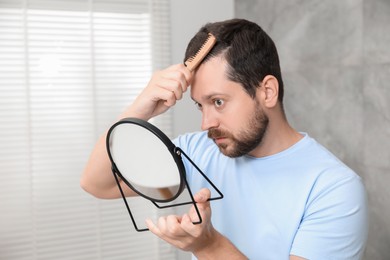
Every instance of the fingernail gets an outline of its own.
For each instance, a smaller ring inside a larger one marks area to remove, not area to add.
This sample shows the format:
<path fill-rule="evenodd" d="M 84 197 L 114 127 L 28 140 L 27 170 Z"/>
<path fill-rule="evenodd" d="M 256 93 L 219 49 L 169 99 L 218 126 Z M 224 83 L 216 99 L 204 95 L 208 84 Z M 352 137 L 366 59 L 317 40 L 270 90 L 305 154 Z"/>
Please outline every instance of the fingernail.
<path fill-rule="evenodd" d="M 198 200 L 204 201 L 202 200 L 204 200 L 204 196 L 203 195 L 199 195 L 197 196 Z"/>

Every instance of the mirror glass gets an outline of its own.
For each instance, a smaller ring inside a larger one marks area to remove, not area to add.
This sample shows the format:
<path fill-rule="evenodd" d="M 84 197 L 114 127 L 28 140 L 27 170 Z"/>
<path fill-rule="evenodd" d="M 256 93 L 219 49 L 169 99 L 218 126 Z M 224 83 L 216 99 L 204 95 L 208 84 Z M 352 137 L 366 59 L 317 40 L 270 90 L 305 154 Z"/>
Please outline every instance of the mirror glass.
<path fill-rule="evenodd" d="M 108 151 L 115 168 L 116 172 L 123 181 L 131 188 L 140 195 L 148 199 L 159 202 L 168 202 L 173 200 L 179 196 L 183 188 L 182 173 L 179 171 L 184 171 L 184 167 L 180 167 L 181 158 L 168 148 L 174 148 L 174 146 L 166 136 L 161 132 L 151 131 L 152 125 L 145 122 L 141 122 L 129 120 L 124 120 L 115 125 L 109 132 L 109 140 Z"/>

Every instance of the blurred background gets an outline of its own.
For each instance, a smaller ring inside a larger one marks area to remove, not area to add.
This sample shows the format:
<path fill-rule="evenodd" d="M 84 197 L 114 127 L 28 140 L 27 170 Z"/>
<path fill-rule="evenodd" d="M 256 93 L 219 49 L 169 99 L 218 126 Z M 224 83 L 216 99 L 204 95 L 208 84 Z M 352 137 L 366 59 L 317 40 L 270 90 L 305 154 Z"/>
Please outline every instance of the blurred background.
<path fill-rule="evenodd" d="M 128 105 L 147 83 L 153 71 L 182 61 L 186 44 L 203 23 L 238 17 L 256 21 L 273 39 L 279 51 L 285 87 L 285 109 L 291 124 L 298 130 L 307 132 L 327 147 L 362 177 L 367 190 L 370 214 L 370 231 L 364 259 L 384 260 L 390 258 L 390 113 L 390 29 L 390 0 L 311 1 L 307 0 L 196 0 L 0 0 L 0 259 L 190 259 L 190 254 L 175 249 L 148 233 L 136 233 L 121 200 L 99 200 L 82 191 L 79 185 L 79 179 L 90 152 L 99 135 L 115 121 L 118 114 Z M 154 121 L 169 137 L 199 129 L 200 115 L 188 96 L 170 111 Z M 144 201 L 133 199 L 133 206 L 139 211 L 146 210 Z"/>

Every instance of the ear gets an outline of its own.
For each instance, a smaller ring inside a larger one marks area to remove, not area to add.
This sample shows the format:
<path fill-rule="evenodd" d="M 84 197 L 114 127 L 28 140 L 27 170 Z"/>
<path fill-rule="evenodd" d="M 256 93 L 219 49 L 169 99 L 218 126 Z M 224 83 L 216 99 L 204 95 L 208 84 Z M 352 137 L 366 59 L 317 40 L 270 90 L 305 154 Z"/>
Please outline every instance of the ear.
<path fill-rule="evenodd" d="M 257 92 L 257 95 L 261 95 L 257 98 L 260 98 L 262 105 L 263 103 L 266 108 L 272 108 L 276 106 L 278 101 L 279 86 L 278 81 L 275 77 L 271 75 L 266 75 L 268 76 L 265 76 L 262 82 L 260 87 Z"/>

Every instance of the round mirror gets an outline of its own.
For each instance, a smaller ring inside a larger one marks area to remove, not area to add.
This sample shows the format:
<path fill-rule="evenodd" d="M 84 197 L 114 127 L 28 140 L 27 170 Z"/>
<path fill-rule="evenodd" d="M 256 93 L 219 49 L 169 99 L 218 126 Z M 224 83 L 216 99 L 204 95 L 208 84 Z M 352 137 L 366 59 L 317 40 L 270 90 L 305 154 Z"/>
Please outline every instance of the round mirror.
<path fill-rule="evenodd" d="M 107 150 L 115 172 L 130 188 L 140 195 L 150 200 L 158 202 L 168 202 L 173 200 L 178 197 L 185 187 L 183 180 L 185 176 L 185 170 L 180 155 L 176 154 L 175 146 L 166 135 L 153 125 L 143 120 L 132 118 L 126 118 L 116 123 L 109 129 L 107 137 Z"/>

